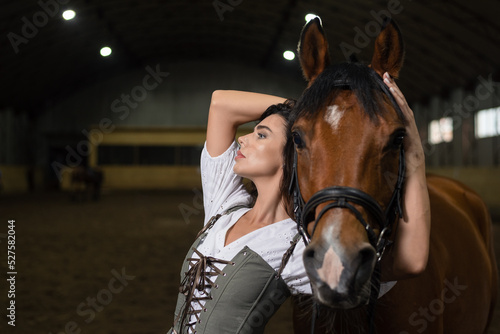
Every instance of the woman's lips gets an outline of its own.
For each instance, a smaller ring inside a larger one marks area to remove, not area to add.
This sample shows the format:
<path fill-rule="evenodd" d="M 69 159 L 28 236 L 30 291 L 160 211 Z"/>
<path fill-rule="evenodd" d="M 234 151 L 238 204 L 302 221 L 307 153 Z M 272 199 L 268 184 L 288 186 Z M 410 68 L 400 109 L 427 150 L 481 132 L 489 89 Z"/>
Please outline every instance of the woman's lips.
<path fill-rule="evenodd" d="M 245 156 L 240 152 L 242 151 L 238 150 L 236 155 L 235 159 L 245 158 Z"/>

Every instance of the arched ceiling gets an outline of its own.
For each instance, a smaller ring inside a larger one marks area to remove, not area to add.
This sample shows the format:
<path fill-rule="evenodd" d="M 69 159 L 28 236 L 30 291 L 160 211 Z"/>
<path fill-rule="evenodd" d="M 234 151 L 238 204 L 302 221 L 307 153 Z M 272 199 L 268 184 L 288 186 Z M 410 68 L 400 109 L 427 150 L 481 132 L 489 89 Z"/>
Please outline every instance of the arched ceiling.
<path fill-rule="evenodd" d="M 355 48 L 358 58 L 365 61 L 370 59 L 373 46 L 373 37 L 362 38 L 360 31 L 370 34 L 374 30 L 379 14 L 390 14 L 397 22 L 403 34 L 406 47 L 405 65 L 400 76 L 399 84 L 410 103 L 425 102 L 432 96 L 448 94 L 453 88 L 464 87 L 472 88 L 480 77 L 498 79 L 500 68 L 500 2 L 489 0 L 447 0 L 443 1 L 423 0 L 399 0 L 379 1 L 359 0 L 343 1 L 321 0 L 314 1 L 296 0 L 255 1 L 249 0 L 197 0 L 185 1 L 163 0 L 52 0 L 22 1 L 2 1 L 0 15 L 2 38 L 0 44 L 0 72 L 2 97 L 0 108 L 8 107 L 37 114 L 61 98 L 97 81 L 132 68 L 141 68 L 160 60 L 170 62 L 199 59 L 242 63 L 295 78 L 301 76 L 297 60 L 287 63 L 281 55 L 285 49 L 295 50 L 306 13 L 314 13 L 321 17 L 329 40 L 334 62 L 346 60 L 341 48 Z M 60 15 L 66 7 L 75 10 L 77 15 L 73 21 L 64 21 Z M 100 47 L 107 44 L 114 49 L 110 58 L 102 58 L 99 54 Z"/>

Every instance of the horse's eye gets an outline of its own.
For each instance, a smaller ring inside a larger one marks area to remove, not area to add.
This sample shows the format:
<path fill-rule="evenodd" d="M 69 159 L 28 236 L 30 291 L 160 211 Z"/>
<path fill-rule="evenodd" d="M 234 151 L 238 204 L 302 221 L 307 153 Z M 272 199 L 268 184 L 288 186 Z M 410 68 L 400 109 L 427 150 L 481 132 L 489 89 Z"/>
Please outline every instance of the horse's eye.
<path fill-rule="evenodd" d="M 293 141 L 296 147 L 299 148 L 303 148 L 303 142 L 300 135 L 296 132 L 293 132 L 292 135 Z"/>
<path fill-rule="evenodd" d="M 403 133 L 399 133 L 401 134 L 398 134 L 394 137 L 393 144 L 395 148 L 400 148 L 403 143 L 405 135 Z"/>

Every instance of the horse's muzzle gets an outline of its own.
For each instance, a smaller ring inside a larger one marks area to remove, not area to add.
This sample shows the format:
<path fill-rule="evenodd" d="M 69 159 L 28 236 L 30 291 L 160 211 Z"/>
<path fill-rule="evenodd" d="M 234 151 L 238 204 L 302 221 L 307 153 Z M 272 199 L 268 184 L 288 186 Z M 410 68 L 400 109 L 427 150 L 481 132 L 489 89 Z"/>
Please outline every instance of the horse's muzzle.
<path fill-rule="evenodd" d="M 349 309 L 364 305 L 369 300 L 371 287 L 371 278 L 376 262 L 376 253 L 373 247 L 369 244 L 365 244 L 349 255 L 347 250 L 343 250 L 337 254 L 330 245 L 326 248 L 315 243 L 311 243 L 304 252 L 303 258 L 306 271 L 310 279 L 312 287 L 318 300 L 323 304 L 332 308 Z"/>

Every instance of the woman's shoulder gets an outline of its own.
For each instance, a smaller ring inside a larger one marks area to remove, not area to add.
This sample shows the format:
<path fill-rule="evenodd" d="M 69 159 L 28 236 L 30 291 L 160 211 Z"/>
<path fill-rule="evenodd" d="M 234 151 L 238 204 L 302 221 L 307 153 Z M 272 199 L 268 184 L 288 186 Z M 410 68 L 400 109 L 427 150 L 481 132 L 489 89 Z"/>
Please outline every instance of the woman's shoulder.
<path fill-rule="evenodd" d="M 213 162 L 228 160 L 228 159 L 233 160 L 237 150 L 238 150 L 238 144 L 234 140 L 222 154 L 212 156 L 208 150 L 207 146 L 207 142 L 205 142 L 202 150 L 201 159 L 203 162 L 204 160 L 211 161 L 215 161 Z"/>

